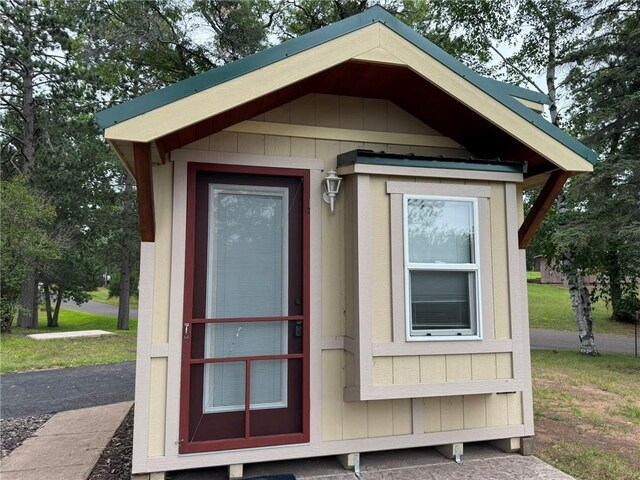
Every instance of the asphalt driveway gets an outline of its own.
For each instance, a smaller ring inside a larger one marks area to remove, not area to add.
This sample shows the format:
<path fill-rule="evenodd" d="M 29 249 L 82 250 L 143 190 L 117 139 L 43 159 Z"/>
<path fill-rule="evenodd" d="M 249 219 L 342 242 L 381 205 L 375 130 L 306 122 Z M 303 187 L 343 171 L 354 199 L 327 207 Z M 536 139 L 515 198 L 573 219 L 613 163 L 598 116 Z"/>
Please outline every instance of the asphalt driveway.
<path fill-rule="evenodd" d="M 134 392 L 135 366 L 134 361 L 114 364 L 46 370 L 21 373 L 7 374 L 0 376 L 0 418 L 9 418 L 38 415 L 134 400 Z"/>

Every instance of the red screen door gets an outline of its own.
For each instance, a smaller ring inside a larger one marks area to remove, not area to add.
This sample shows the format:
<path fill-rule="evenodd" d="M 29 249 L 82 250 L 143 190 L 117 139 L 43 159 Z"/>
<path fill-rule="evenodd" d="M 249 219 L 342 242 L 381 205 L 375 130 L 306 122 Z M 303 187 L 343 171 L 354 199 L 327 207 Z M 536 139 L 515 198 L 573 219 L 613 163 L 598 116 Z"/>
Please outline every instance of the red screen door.
<path fill-rule="evenodd" d="M 300 170 L 189 164 L 187 242 L 183 351 L 180 452 L 184 453 L 296 443 L 308 441 L 309 393 L 308 383 L 309 303 L 308 172 Z"/>

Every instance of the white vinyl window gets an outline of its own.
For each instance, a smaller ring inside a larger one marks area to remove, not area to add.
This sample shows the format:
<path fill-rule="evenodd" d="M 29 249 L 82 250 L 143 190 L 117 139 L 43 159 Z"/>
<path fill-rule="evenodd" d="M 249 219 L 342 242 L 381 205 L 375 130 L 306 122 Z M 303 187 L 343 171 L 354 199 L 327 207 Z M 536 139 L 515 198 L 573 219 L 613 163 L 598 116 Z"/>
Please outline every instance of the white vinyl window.
<path fill-rule="evenodd" d="M 288 315 L 288 188 L 275 187 L 211 184 L 209 190 L 209 228 L 208 233 L 206 318 L 280 317 Z M 228 358 L 288 354 L 287 321 L 239 322 L 207 324 L 205 332 L 205 358 Z M 206 364 L 204 375 L 203 412 L 208 413 L 245 410 L 246 365 L 243 360 Z M 251 388 L 250 409 L 286 408 L 287 404 L 287 360 L 283 359 L 251 360 Z"/>
<path fill-rule="evenodd" d="M 428 340 L 481 339 L 479 254 L 478 235 L 478 211 L 476 198 L 404 195 L 404 235 L 405 243 L 404 262 L 405 266 L 407 341 Z"/>

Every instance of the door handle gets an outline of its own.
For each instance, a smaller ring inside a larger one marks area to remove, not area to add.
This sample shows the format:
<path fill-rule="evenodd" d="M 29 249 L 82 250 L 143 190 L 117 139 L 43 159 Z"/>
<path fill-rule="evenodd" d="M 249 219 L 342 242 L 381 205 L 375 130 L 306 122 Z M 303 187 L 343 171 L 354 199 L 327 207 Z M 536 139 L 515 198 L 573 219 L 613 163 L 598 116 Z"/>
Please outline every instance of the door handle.
<path fill-rule="evenodd" d="M 188 339 L 189 337 L 189 331 L 190 323 L 186 323 L 184 324 L 183 337 L 184 339 Z"/>
<path fill-rule="evenodd" d="M 294 334 L 295 337 L 302 337 L 303 329 L 302 321 L 301 320 L 297 320 L 295 325 Z"/>

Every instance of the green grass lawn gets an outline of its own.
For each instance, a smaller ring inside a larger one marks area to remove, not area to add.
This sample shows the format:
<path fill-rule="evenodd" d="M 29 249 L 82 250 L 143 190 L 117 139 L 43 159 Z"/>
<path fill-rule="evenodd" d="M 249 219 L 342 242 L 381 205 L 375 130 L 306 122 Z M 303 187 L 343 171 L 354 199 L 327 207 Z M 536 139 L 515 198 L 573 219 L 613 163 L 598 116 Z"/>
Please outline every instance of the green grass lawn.
<path fill-rule="evenodd" d="M 640 480 L 640 445 L 638 441 L 640 435 L 640 360 L 631 356 L 604 354 L 595 358 L 568 351 L 533 350 L 531 351 L 536 439 L 536 455 L 576 478 L 587 480 L 617 479 Z"/>
<path fill-rule="evenodd" d="M 541 272 L 533 271 L 527 271 L 527 280 L 536 280 L 541 278 Z"/>
<path fill-rule="evenodd" d="M 98 302 L 117 306 L 119 303 L 119 297 L 109 297 L 109 293 L 108 289 L 104 287 L 101 287 L 91 293 L 92 300 Z M 131 308 L 138 309 L 138 297 L 132 296 L 131 295 L 129 304 Z"/>
<path fill-rule="evenodd" d="M 533 283 L 528 283 L 528 294 L 530 325 L 533 328 L 541 328 L 570 331 L 576 331 L 575 323 L 568 289 L 557 285 Z M 611 312 L 603 302 L 597 302 L 593 305 L 594 329 L 594 334 L 602 333 L 624 335 L 633 335 L 634 325 L 610 321 Z"/>
<path fill-rule="evenodd" d="M 116 331 L 116 318 L 91 314 L 72 310 L 60 309 L 59 327 L 53 328 L 41 326 L 37 330 L 14 328 L 11 334 L 3 334 L 0 338 L 0 349 L 2 353 L 0 361 L 0 373 L 7 373 L 40 369 L 114 363 L 135 360 L 137 320 L 130 320 L 130 331 Z M 27 334 L 84 330 L 95 330 L 93 329 L 107 330 L 117 335 L 91 338 L 59 339 L 39 341 L 29 338 Z M 40 312 L 40 325 L 46 325 L 46 315 Z"/>

